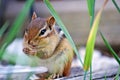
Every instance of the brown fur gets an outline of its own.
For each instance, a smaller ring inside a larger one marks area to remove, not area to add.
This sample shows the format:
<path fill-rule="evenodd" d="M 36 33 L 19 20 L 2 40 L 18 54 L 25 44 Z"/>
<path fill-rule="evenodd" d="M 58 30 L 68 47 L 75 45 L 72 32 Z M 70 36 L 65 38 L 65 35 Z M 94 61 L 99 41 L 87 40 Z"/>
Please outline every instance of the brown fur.
<path fill-rule="evenodd" d="M 37 17 L 35 13 L 34 12 L 31 23 L 28 26 L 26 32 L 24 36 L 24 48 L 23 50 L 26 54 L 31 55 L 37 55 L 40 59 L 40 64 L 38 65 L 43 66 L 44 66 L 48 68 L 48 73 L 46 74 L 55 74 L 61 76 L 68 76 L 70 74 L 70 70 L 72 61 L 74 55 L 73 50 L 67 39 L 64 37 L 61 38 L 53 26 L 55 25 L 55 21 L 54 17 L 50 17 L 46 19 L 38 18 Z M 42 31 L 45 27 L 46 31 L 44 34 L 45 35 L 39 35 L 41 31 L 42 28 Z"/>

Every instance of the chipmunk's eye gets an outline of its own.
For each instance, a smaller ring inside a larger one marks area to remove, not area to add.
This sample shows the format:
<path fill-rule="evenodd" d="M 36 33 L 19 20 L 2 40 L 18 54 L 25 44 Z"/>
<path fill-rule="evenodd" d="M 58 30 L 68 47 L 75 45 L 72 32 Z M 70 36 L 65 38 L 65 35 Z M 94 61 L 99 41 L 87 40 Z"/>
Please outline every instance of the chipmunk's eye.
<path fill-rule="evenodd" d="M 42 29 L 39 35 L 39 36 L 44 35 L 44 34 L 46 31 L 46 29 L 43 29 L 43 31 Z"/>

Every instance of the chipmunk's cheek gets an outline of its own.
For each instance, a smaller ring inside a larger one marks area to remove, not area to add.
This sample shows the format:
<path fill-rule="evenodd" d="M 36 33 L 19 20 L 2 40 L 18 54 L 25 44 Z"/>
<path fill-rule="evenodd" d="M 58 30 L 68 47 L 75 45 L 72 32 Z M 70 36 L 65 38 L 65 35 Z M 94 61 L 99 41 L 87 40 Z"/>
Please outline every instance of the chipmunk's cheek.
<path fill-rule="evenodd" d="M 41 50 L 42 51 L 38 51 L 36 55 L 37 56 L 42 59 L 45 59 L 45 52 Z"/>
<path fill-rule="evenodd" d="M 39 47 L 43 47 L 49 44 L 50 40 L 48 38 L 44 39 L 42 41 L 42 38 L 38 44 L 39 44 Z"/>

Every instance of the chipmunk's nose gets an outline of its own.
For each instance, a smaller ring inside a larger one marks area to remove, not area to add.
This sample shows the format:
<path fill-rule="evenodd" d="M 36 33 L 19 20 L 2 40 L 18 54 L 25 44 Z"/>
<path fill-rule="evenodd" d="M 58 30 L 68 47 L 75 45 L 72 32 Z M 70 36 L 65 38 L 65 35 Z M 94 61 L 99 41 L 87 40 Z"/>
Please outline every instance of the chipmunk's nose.
<path fill-rule="evenodd" d="M 33 47 L 37 47 L 36 46 L 32 40 L 29 40 L 28 43 L 30 45 Z"/>

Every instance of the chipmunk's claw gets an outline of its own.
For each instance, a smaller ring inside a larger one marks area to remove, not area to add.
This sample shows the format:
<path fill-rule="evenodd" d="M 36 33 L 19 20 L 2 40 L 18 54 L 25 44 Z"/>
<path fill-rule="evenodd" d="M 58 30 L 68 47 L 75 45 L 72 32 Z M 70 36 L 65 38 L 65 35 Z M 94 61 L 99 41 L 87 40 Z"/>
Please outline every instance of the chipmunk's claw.
<path fill-rule="evenodd" d="M 49 80 L 54 80 L 55 78 L 59 78 L 61 76 L 58 74 L 53 74 L 49 76 L 48 79 Z"/>
<path fill-rule="evenodd" d="M 56 74 L 51 74 L 53 75 L 50 75 L 48 79 L 55 79 L 56 78 Z"/>
<path fill-rule="evenodd" d="M 60 76 L 61 75 L 57 74 L 56 78 L 59 78 Z"/>

